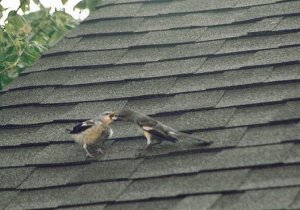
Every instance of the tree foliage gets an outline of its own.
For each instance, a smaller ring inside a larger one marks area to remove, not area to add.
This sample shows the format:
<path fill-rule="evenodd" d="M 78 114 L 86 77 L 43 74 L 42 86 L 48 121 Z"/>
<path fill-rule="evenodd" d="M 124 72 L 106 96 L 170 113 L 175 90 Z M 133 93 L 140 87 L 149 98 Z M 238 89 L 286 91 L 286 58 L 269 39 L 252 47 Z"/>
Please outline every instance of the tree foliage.
<path fill-rule="evenodd" d="M 10 11 L 4 25 L 0 27 L 0 90 L 18 76 L 21 71 L 35 63 L 41 56 L 44 52 L 55 44 L 70 30 L 78 25 L 78 21 L 64 11 L 56 11 L 50 14 L 50 8 L 46 8 L 41 4 L 39 0 L 33 0 L 40 8 L 38 11 L 26 13 L 29 9 L 30 5 L 30 0 L 20 0 L 19 9 Z M 82 10 L 87 8 L 93 10 L 96 6 L 99 0 L 81 0 L 74 8 Z M 2 17 L 2 13 L 7 9 L 0 4 L 0 18 Z M 23 11 L 24 15 L 16 14 L 19 10 Z M 66 4 L 68 0 L 61 0 L 63 4 Z"/>

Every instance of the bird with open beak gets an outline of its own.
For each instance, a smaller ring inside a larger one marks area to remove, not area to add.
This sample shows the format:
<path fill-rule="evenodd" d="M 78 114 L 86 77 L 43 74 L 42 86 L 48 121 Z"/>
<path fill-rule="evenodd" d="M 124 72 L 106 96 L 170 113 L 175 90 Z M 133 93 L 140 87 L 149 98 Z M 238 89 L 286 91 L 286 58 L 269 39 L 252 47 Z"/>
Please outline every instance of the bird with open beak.
<path fill-rule="evenodd" d="M 113 133 L 113 131 L 111 127 L 110 126 L 113 121 L 115 118 L 115 112 L 107 111 L 106 111 L 102 113 L 101 114 L 98 118 L 85 121 L 75 126 L 74 126 L 72 130 L 68 130 L 71 136 L 74 140 L 74 141 L 83 146 L 83 148 L 86 152 L 86 155 L 90 157 L 94 157 L 95 154 L 99 153 L 104 154 L 103 150 L 101 148 L 106 139 L 111 137 Z"/>
<path fill-rule="evenodd" d="M 176 143 L 180 137 L 184 137 L 196 140 L 199 146 L 206 146 L 211 144 L 213 142 L 204 140 L 187 133 L 181 132 L 166 125 L 150 117 L 145 115 L 128 109 L 125 109 L 115 114 L 114 120 L 127 121 L 132 122 L 136 124 L 142 129 L 143 133 L 147 140 L 146 147 L 145 146 L 146 149 L 152 146 L 159 144 L 164 140 L 169 141 L 173 143 Z M 151 143 L 154 137 L 158 141 L 155 143 Z"/>

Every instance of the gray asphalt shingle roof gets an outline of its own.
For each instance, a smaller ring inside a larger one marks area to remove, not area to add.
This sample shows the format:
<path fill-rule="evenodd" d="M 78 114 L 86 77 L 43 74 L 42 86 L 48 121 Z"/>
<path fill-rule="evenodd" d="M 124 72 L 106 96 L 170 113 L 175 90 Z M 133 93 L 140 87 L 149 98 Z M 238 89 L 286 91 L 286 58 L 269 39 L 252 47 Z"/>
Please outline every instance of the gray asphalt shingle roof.
<path fill-rule="evenodd" d="M 106 210 L 129 209 L 300 209 L 300 185 L 300 82 L 300 1 L 294 0 L 212 0 L 107 0 L 98 5 L 98 9 L 54 48 L 48 51 L 37 64 L 25 70 L 18 79 L 0 93 L 0 209 L 39 209 L 48 208 L 71 209 L 102 209 Z M 105 144 L 106 153 L 93 159 L 86 159 L 81 147 L 73 142 L 65 131 L 76 123 L 95 116 L 104 110 L 119 110 L 123 108 L 130 108 L 150 115 L 166 124 L 214 142 L 210 147 L 202 148 L 184 139 L 178 144 L 163 143 L 149 151 L 141 150 L 146 141 L 132 124 L 116 122 L 113 126 L 115 144 Z"/>

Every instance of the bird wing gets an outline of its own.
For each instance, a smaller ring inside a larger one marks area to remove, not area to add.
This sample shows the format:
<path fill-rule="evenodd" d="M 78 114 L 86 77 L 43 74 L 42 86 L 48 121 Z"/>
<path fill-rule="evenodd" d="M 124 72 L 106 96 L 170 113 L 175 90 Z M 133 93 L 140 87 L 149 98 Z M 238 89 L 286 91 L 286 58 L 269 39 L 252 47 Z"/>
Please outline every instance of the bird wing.
<path fill-rule="evenodd" d="M 79 124 L 78 124 L 75 126 L 73 128 L 70 132 L 70 134 L 77 134 L 82 132 L 93 126 L 95 123 L 95 121 L 93 120 L 87 120 L 89 121 L 85 121 Z"/>
<path fill-rule="evenodd" d="M 178 139 L 174 137 L 169 135 L 168 133 L 170 130 L 171 129 L 167 126 L 166 126 L 152 118 L 147 116 L 143 117 L 139 117 L 137 120 L 137 123 L 143 130 L 148 132 L 154 136 L 159 138 L 162 139 L 167 140 L 172 142 L 176 142 L 177 140 Z"/>
<path fill-rule="evenodd" d="M 107 127 L 107 128 L 103 130 L 103 134 L 102 134 L 104 139 L 110 138 L 112 136 L 113 132 L 112 128 L 111 127 Z"/>

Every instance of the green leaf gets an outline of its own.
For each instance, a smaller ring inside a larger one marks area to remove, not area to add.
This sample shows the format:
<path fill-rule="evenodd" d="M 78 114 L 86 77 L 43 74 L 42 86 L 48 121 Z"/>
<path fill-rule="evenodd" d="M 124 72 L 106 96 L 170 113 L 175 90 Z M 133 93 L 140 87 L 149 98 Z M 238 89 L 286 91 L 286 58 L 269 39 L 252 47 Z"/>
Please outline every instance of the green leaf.
<path fill-rule="evenodd" d="M 47 49 L 55 44 L 63 38 L 63 36 L 78 24 L 73 18 L 73 17 L 63 11 L 56 11 L 51 14 L 49 8 L 44 8 L 40 3 L 40 10 L 23 15 L 18 15 L 15 11 L 11 11 L 8 16 L 5 26 L 0 28 L 0 89 L 2 88 L 15 78 L 24 69 L 34 64 Z M 85 0 L 85 4 L 91 3 L 89 1 Z M 35 3 L 39 3 L 39 0 L 35 0 Z M 28 0 L 26 0 L 23 4 L 28 3 Z"/>
<path fill-rule="evenodd" d="M 66 4 L 68 0 L 61 0 L 62 4 L 65 5 Z"/>
<path fill-rule="evenodd" d="M 39 6 L 41 4 L 39 0 L 33 0 L 34 3 Z"/>
<path fill-rule="evenodd" d="M 20 0 L 21 9 L 24 13 L 29 10 L 30 2 L 30 0 Z"/>
<path fill-rule="evenodd" d="M 88 9 L 92 11 L 96 10 L 96 7 L 99 2 L 99 0 L 83 0 L 81 1 L 77 4 L 74 6 L 74 10 L 76 8 L 81 10 Z"/>
<path fill-rule="evenodd" d="M 1 4 L 0 5 L 0 12 L 3 12 L 5 10 Z"/>
<path fill-rule="evenodd" d="M 13 13 L 12 13 L 8 16 L 7 20 L 7 24 L 6 22 L 5 28 L 6 32 L 12 36 L 19 36 L 20 31 L 22 28 L 26 23 L 24 19 L 20 15 Z"/>
<path fill-rule="evenodd" d="M 3 16 L 3 11 L 5 11 L 5 10 L 1 4 L 0 5 L 0 18 L 4 17 Z"/>

